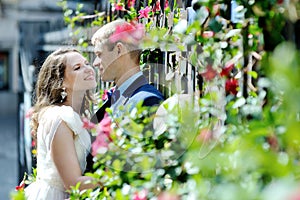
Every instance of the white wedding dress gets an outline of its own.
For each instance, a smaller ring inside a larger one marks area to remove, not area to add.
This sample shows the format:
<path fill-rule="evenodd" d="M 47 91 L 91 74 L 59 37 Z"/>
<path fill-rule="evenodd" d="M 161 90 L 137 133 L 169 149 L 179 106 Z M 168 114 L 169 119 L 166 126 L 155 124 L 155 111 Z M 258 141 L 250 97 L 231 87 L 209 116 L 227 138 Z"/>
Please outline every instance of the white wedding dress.
<path fill-rule="evenodd" d="M 68 198 L 68 194 L 65 189 L 62 181 L 51 157 L 51 143 L 53 139 L 55 133 L 59 125 L 63 120 L 73 131 L 75 136 L 74 141 L 76 151 L 81 169 L 82 172 L 84 172 L 86 165 L 86 158 L 87 154 L 90 149 L 91 145 L 91 141 L 90 136 L 87 130 L 83 128 L 83 123 L 80 117 L 71 107 L 67 106 L 50 106 L 41 113 L 39 117 L 39 126 L 37 132 L 37 176 L 36 181 L 32 183 L 25 188 L 25 195 L 27 200 L 60 200 Z"/>

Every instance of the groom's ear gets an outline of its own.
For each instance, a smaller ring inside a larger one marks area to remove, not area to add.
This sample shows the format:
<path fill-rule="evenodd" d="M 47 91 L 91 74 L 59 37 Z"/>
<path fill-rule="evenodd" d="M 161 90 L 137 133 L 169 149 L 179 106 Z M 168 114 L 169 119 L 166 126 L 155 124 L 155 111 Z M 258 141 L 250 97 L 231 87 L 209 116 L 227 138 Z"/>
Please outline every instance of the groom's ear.
<path fill-rule="evenodd" d="M 119 42 L 116 44 L 116 48 L 118 56 L 120 56 L 126 53 L 127 53 L 127 49 L 123 43 Z"/>

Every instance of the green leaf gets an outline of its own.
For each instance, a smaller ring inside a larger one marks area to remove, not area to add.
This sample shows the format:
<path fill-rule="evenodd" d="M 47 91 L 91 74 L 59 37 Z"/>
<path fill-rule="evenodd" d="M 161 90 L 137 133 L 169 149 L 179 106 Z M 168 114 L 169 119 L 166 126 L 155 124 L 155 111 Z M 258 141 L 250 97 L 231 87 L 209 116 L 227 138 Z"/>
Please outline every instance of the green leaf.
<path fill-rule="evenodd" d="M 258 75 L 259 74 L 255 71 L 248 71 L 247 73 L 252 77 L 255 79 L 257 79 Z"/>

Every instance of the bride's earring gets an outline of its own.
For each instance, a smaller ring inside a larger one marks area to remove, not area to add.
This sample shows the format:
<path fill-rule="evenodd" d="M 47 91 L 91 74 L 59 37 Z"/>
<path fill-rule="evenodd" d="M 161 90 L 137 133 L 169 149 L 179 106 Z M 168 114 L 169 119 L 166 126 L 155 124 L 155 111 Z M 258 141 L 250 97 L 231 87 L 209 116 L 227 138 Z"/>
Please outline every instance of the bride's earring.
<path fill-rule="evenodd" d="M 60 93 L 61 95 L 61 102 L 63 102 L 67 95 L 66 88 L 65 87 L 61 88 L 64 90 Z"/>

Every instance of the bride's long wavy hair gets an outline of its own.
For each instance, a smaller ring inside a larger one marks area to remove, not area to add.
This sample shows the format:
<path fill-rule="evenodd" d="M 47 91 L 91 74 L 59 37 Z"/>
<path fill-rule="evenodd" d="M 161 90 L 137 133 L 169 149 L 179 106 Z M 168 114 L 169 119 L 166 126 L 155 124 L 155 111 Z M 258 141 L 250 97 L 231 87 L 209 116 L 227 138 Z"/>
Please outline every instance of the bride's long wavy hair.
<path fill-rule="evenodd" d="M 33 111 L 31 118 L 31 133 L 34 139 L 36 139 L 36 135 L 39 122 L 38 123 L 38 118 L 39 114 L 45 107 L 53 105 L 60 105 L 66 100 L 62 98 L 61 93 L 64 91 L 63 86 L 63 81 L 65 73 L 66 63 L 66 54 L 72 52 L 76 52 L 81 53 L 74 48 L 66 48 L 64 49 L 59 49 L 53 52 L 47 57 L 42 66 L 39 72 L 37 80 L 35 87 L 35 91 Z M 91 90 L 87 90 L 83 100 L 82 113 L 80 113 L 87 117 L 91 114 L 90 103 L 95 100 L 93 94 Z"/>

